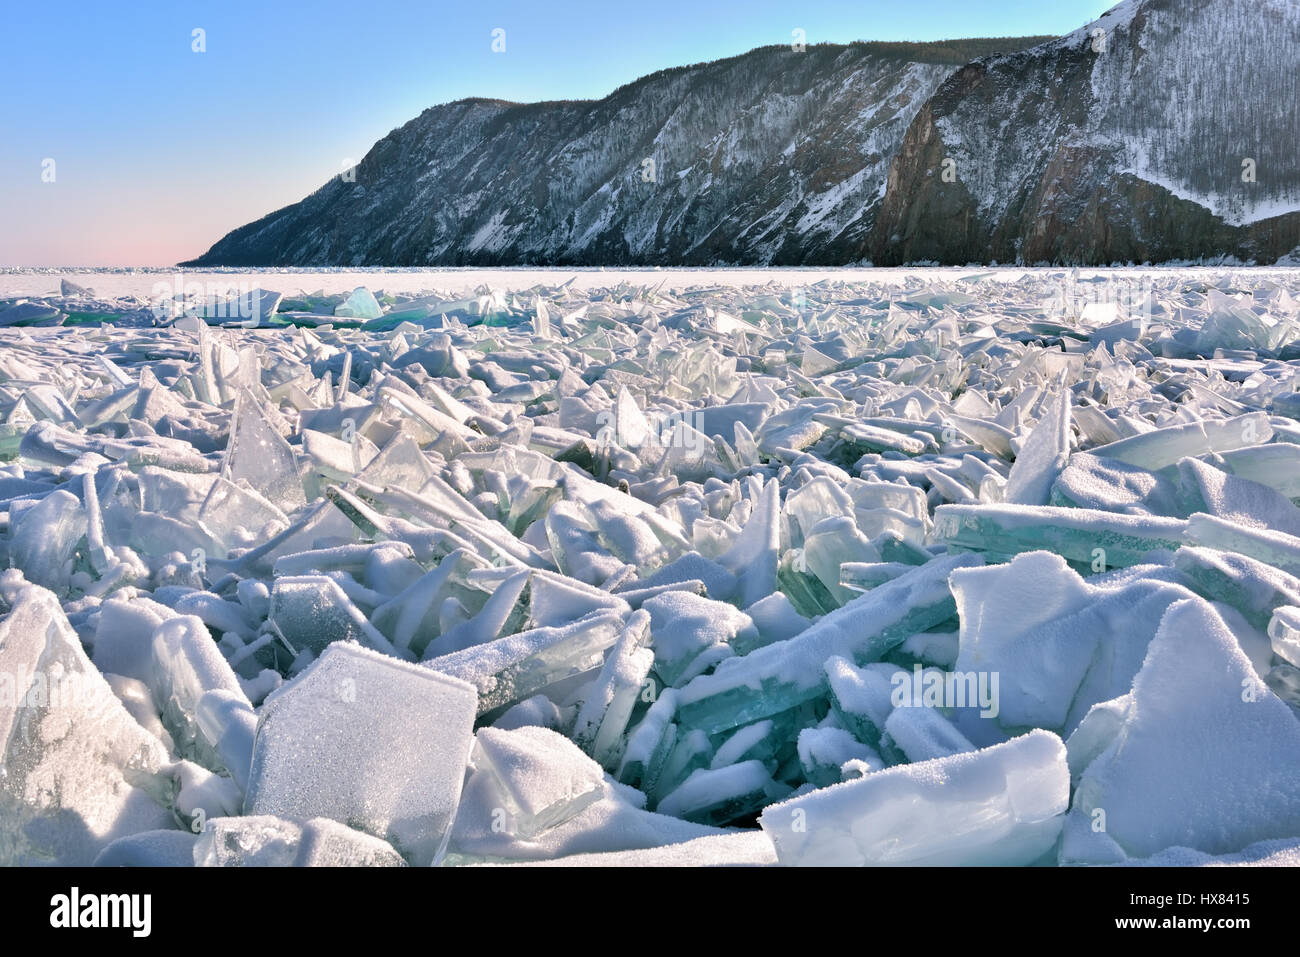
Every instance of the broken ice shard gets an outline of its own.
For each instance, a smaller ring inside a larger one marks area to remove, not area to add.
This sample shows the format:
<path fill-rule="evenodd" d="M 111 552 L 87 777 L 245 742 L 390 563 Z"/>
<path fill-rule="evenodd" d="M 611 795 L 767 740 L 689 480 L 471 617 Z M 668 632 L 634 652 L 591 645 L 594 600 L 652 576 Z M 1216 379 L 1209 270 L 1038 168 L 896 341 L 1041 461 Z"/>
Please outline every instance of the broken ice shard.
<path fill-rule="evenodd" d="M 1286 605 L 1300 605 L 1300 580 L 1270 565 L 1240 554 L 1186 545 L 1174 555 L 1174 566 L 1199 593 L 1211 600 L 1225 603 L 1237 609 L 1255 628 L 1266 629 L 1276 608 Z"/>
<path fill-rule="evenodd" d="M 1069 560 L 1090 565 L 1098 563 L 1105 567 L 1123 567 L 1140 563 L 1153 551 L 1177 549 L 1184 541 L 1188 523 L 1175 519 L 1125 515 L 1090 509 L 1001 505 L 942 505 L 935 510 L 933 536 L 937 542 L 1001 556 L 1010 556 L 1029 551 L 1049 550 Z"/>
<path fill-rule="evenodd" d="M 327 817 L 387 840 L 412 864 L 434 864 L 442 855 L 458 802 L 473 739 L 476 693 L 466 682 L 347 643 L 334 643 L 299 676 L 266 699 L 258 724 L 244 812 L 300 819 Z"/>
<path fill-rule="evenodd" d="M 160 772 L 170 759 L 164 746 L 133 719 L 88 658 L 53 593 L 25 582 L 15 570 L 0 574 L 0 700 L 0 768 L 0 864 L 88 866 L 113 839 L 133 833 L 172 826 L 174 821 L 161 802 L 166 786 Z"/>
<path fill-rule="evenodd" d="M 261 289 L 254 289 L 238 296 L 217 302 L 207 304 L 200 310 L 192 310 L 209 324 L 218 325 L 231 324 L 254 328 L 270 322 L 282 298 L 282 294 Z"/>
<path fill-rule="evenodd" d="M 824 664 L 832 709 L 842 724 L 859 740 L 874 747 L 878 746 L 888 718 L 894 706 L 895 674 L 903 671 L 892 664 L 875 664 L 859 669 L 849 660 L 840 656 L 831 656 Z"/>
<path fill-rule="evenodd" d="M 998 676 L 998 708 L 990 717 L 1008 731 L 1036 726 L 1068 735 L 1092 706 L 1127 692 L 1147 653 L 1147 649 L 1170 605 L 1193 595 L 1184 587 L 1158 578 L 1096 582 L 1084 579 L 1059 556 L 1044 551 L 1021 554 L 1008 564 L 958 571 L 952 577 L 962 623 L 955 671 L 962 675 Z"/>
<path fill-rule="evenodd" d="M 340 317 L 366 319 L 378 319 L 383 313 L 373 293 L 363 285 L 355 288 L 346 301 L 335 308 L 335 315 Z"/>
<path fill-rule="evenodd" d="M 1292 576 L 1300 575 L 1300 538 L 1267 528 L 1257 528 L 1199 513 L 1189 518 L 1186 535 L 1189 541 L 1202 546 L 1240 554 L 1266 563 Z"/>
<path fill-rule="evenodd" d="M 478 690 L 478 713 L 482 714 L 524 699 L 560 681 L 601 667 L 606 651 L 616 640 L 623 628 L 623 619 L 615 613 L 597 612 L 566 626 L 534 629 L 430 660 L 423 667 L 467 681 Z"/>
<path fill-rule="evenodd" d="M 1275 610 L 1268 628 L 1272 649 L 1277 656 L 1294 666 L 1300 666 L 1300 608 L 1292 606 L 1284 606 Z"/>
<path fill-rule="evenodd" d="M 1174 464 L 1182 458 L 1199 456 L 1211 452 L 1225 452 L 1268 442 L 1274 435 L 1267 416 L 1261 412 L 1218 421 L 1199 421 L 1161 428 L 1092 449 L 1092 454 L 1113 459 L 1153 471 Z"/>
<path fill-rule="evenodd" d="M 199 732 L 198 707 L 200 699 L 209 691 L 224 691 L 250 707 L 238 679 L 201 620 L 191 614 L 166 620 L 155 628 L 153 640 L 153 671 L 151 684 L 161 716 L 181 756 L 190 758 L 214 770 L 224 770 L 220 757 Z"/>
<path fill-rule="evenodd" d="M 11 560 L 33 583 L 57 590 L 65 589 L 73 571 L 72 564 L 77 543 L 87 532 L 87 519 L 78 497 L 61 488 L 34 502 L 26 503 L 30 506 L 20 512 L 11 508 L 10 520 L 12 527 L 9 549 Z"/>
<path fill-rule="evenodd" d="M 860 664 L 876 660 L 913 633 L 931 628 L 956 614 L 948 577 L 957 568 L 982 564 L 975 554 L 940 557 L 848 603 L 794 638 L 762 647 L 743 657 L 726 660 L 711 674 L 698 676 L 681 690 L 679 716 L 683 723 L 711 734 L 781 712 L 825 693 L 824 661 L 836 655 L 848 657 Z"/>
<path fill-rule="evenodd" d="M 879 754 L 844 729 L 834 727 L 804 728 L 797 738 L 797 751 L 801 768 L 807 781 L 817 787 L 826 787 L 846 780 L 843 767 L 852 762 L 871 771 L 882 770 L 885 765 Z"/>
<path fill-rule="evenodd" d="M 895 708 L 886 721 L 884 729 L 890 740 L 906 757 L 908 762 L 916 763 L 976 750 L 975 746 L 947 719 L 941 715 L 937 709 L 925 706 Z"/>
<path fill-rule="evenodd" d="M 396 657 L 410 657 L 397 649 L 392 644 L 351 601 L 336 580 L 324 575 L 277 577 L 272 588 L 269 618 L 294 655 L 306 650 L 317 654 L 336 641 L 354 641 Z"/>
<path fill-rule="evenodd" d="M 641 609 L 631 616 L 622 634 L 609 653 L 599 676 L 587 690 L 585 700 L 579 710 L 572 734 L 575 742 L 584 749 L 602 766 L 610 770 L 615 769 L 620 758 L 624 731 L 640 696 L 648 690 L 646 682 L 654 661 L 654 651 L 642 645 L 649 634 L 650 614 Z"/>
<path fill-rule="evenodd" d="M 659 812 L 706 824 L 726 824 L 751 813 L 791 793 L 789 787 L 773 780 L 761 761 L 751 760 L 717 769 L 698 769 L 658 803 Z"/>
<path fill-rule="evenodd" d="M 1063 390 L 1043 418 L 1035 427 L 1017 456 L 1008 477 L 1002 500 L 1009 504 L 1047 505 L 1052 485 L 1067 463 L 1070 447 L 1070 392 Z"/>
<path fill-rule="evenodd" d="M 733 606 L 686 592 L 672 591 L 650 598 L 641 606 L 650 616 L 655 671 L 669 686 L 679 686 L 727 657 L 748 651 L 759 644 L 757 632 L 750 618 Z"/>
<path fill-rule="evenodd" d="M 297 458 L 292 448 L 270 423 L 255 397 L 246 390 L 240 393 L 237 400 L 227 448 L 222 468 L 224 477 L 235 483 L 246 483 L 280 509 L 290 511 L 306 503 Z"/>

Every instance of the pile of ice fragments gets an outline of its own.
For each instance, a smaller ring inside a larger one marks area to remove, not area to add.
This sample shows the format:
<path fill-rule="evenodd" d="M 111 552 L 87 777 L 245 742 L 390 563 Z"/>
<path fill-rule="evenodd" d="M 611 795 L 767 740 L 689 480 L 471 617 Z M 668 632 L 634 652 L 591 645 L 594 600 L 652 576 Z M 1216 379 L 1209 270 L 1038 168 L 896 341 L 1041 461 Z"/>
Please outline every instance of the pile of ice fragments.
<path fill-rule="evenodd" d="M 905 284 L 574 290 L 567 285 L 468 298 L 246 294 L 255 322 L 205 304 L 172 322 L 7 329 L 0 344 L 0 835 L 2 863 L 378 865 L 552 861 L 564 864 L 1096 864 L 1150 861 L 1296 862 L 1300 853 L 1300 307 L 1285 286 L 1261 274 L 1156 274 L 1135 296 L 1115 294 L 1125 280 L 1033 271 L 1017 281 L 908 279 Z M 53 325 L 69 314 L 58 300 L 12 307 Z M 80 314 L 125 315 L 139 305 L 99 302 Z"/>

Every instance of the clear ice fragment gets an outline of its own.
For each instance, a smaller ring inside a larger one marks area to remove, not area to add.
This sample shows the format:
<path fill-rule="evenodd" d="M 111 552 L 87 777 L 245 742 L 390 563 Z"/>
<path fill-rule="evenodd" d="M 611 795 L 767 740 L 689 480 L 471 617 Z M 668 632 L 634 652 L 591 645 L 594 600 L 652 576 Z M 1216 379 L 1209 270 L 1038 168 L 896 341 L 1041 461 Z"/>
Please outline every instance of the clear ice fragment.
<path fill-rule="evenodd" d="M 299 676 L 266 699 L 259 718 L 244 813 L 267 814 L 303 820 L 324 816 L 388 841 L 413 865 L 435 864 L 442 855 L 455 814 L 473 739 L 476 693 L 466 682 L 347 643 L 334 643 Z M 412 734 L 412 728 L 436 729 L 436 733 Z"/>

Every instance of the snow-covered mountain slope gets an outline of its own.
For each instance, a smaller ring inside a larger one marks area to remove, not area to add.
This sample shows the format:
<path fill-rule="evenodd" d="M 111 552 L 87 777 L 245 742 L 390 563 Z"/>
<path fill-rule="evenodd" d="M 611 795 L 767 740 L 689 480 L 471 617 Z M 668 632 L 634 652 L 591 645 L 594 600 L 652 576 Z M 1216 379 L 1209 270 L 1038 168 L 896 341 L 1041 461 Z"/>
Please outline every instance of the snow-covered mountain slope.
<path fill-rule="evenodd" d="M 915 114 L 951 72 L 975 56 L 1029 47 L 1042 37 L 919 44 L 860 44 L 762 48 L 731 59 L 658 72 L 628 85 L 599 101 L 516 104 L 472 99 L 432 108 L 378 142 L 356 169 L 355 183 L 336 178 L 304 200 L 227 235 L 196 263 L 230 265 L 777 264 L 842 263 L 863 246 L 883 194 L 886 173 Z"/>
<path fill-rule="evenodd" d="M 228 234 L 194 265 L 800 265 L 1000 262 L 1098 264 L 1192 260 L 1293 261 L 1300 253 L 1300 8 L 1295 0 L 1128 0 L 1066 37 L 900 44 L 763 48 L 735 58 L 654 73 L 596 101 L 528 104 L 468 100 L 432 108 L 379 142 L 357 168 L 355 182 L 337 178 L 303 201 Z"/>
<path fill-rule="evenodd" d="M 1221 256 L 1272 263 L 1300 245 L 1300 7 L 1294 0 L 1127 0 L 1096 21 L 1061 39 L 1028 51 L 978 60 L 952 75 L 919 113 L 890 172 L 888 194 L 876 221 L 869 252 L 878 264 L 923 260 L 1098 263 L 1190 259 Z"/>

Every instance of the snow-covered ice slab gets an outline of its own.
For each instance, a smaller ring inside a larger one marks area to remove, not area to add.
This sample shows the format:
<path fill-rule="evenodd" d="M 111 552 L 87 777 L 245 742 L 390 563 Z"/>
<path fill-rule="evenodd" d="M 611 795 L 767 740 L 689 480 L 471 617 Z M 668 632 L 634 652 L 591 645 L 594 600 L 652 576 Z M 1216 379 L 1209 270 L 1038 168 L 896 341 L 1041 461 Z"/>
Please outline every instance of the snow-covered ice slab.
<path fill-rule="evenodd" d="M 564 867 L 750 867 L 775 865 L 778 861 L 770 839 L 763 831 L 747 831 L 708 836 L 649 849 L 568 855 L 551 860 L 525 863 L 516 866 Z"/>
<path fill-rule="evenodd" d="M 491 775 L 502 798 L 503 824 L 522 838 L 528 839 L 577 815 L 587 806 L 604 796 L 604 777 L 600 767 L 563 736 L 546 728 L 527 726 L 512 730 L 501 730 L 494 727 L 480 729 L 476 736 L 475 765 Z"/>
<path fill-rule="evenodd" d="M 1033 863 L 1048 854 L 1057 841 L 1069 800 L 1069 776 L 1064 745 L 1058 737 L 1040 730 L 990 748 L 881 771 L 769 807 L 759 821 L 773 841 L 781 864 L 801 866 L 890 865 L 966 865 L 1001 866 Z"/>
<path fill-rule="evenodd" d="M 1169 847 L 1184 847 L 1215 855 L 1236 852 L 1257 841 L 1291 837 L 1300 832 L 1300 718 L 1264 686 L 1220 616 L 1206 602 L 1191 598 L 1169 607 L 1135 681 L 1125 716 L 1109 746 L 1088 765 L 1079 782 L 1061 850 L 1063 862 L 1108 863 L 1151 856 Z"/>
<path fill-rule="evenodd" d="M 999 675 L 996 720 L 1006 730 L 1034 727 L 1050 729 L 1068 736 L 1092 706 L 1128 692 L 1170 604 L 1194 596 L 1190 590 L 1160 577 L 1165 569 L 1151 569 L 1152 577 L 1112 580 L 1097 575 L 1095 584 L 1074 572 L 1058 554 L 1030 551 L 1003 565 L 957 571 L 952 578 L 962 618 L 956 673 Z M 1034 602 L 1025 602 L 1026 593 L 1036 596 Z"/>
<path fill-rule="evenodd" d="M 1183 867 L 1232 867 L 1257 866 L 1294 868 L 1300 865 L 1300 839 L 1289 839 L 1262 841 L 1251 845 L 1234 854 L 1212 855 L 1189 848 L 1178 847 L 1168 848 L 1149 858 L 1132 859 L 1124 862 L 1122 866 Z"/>

